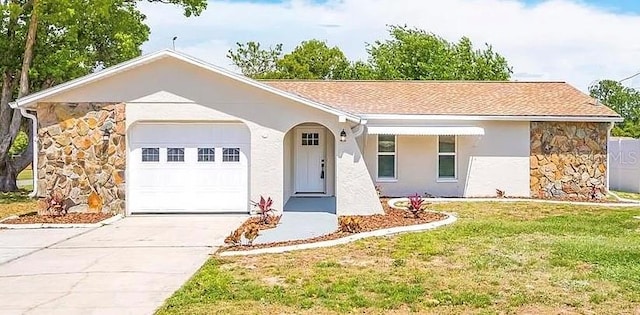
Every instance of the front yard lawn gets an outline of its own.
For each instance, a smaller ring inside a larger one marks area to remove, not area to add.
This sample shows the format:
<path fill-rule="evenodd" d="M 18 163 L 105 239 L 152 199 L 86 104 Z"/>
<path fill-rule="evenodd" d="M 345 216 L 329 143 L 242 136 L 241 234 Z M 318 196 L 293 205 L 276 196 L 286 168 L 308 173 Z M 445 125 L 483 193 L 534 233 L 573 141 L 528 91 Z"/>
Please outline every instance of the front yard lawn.
<path fill-rule="evenodd" d="M 34 211 L 37 209 L 37 201 L 28 197 L 29 191 L 21 190 L 23 191 L 12 193 L 4 193 L 0 192 L 0 219 L 2 219 L 12 215 L 17 215 L 26 213 Z"/>
<path fill-rule="evenodd" d="M 636 200 L 640 201 L 640 193 L 633 193 L 627 192 L 615 191 L 613 192 L 619 196 L 619 197 L 627 199 Z"/>
<path fill-rule="evenodd" d="M 458 212 L 460 219 L 457 223 L 434 231 L 363 240 L 346 246 L 271 255 L 210 259 L 195 276 L 168 300 L 158 314 L 237 314 L 305 313 L 314 314 L 339 313 L 404 313 L 412 311 L 431 313 L 524 313 L 535 314 L 580 313 L 615 314 L 640 312 L 640 220 L 633 217 L 640 215 L 640 208 L 624 209 L 529 203 L 451 203 L 433 205 L 436 211 Z"/>

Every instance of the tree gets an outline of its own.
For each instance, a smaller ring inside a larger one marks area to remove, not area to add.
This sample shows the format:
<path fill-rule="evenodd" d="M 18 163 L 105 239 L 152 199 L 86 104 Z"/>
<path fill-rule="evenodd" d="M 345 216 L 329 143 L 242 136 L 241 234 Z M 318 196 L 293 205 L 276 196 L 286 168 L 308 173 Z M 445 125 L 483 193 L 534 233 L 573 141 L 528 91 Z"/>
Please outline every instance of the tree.
<path fill-rule="evenodd" d="M 405 26 L 389 26 L 389 32 L 392 38 L 385 41 L 378 41 L 368 45 L 369 62 L 377 79 L 422 80 L 509 80 L 512 71 L 505 58 L 493 51 L 492 46 L 485 44 L 486 48 L 474 50 L 472 43 L 467 37 L 463 37 L 458 43 L 452 43 L 436 35 L 417 28 L 409 28 Z"/>
<path fill-rule="evenodd" d="M 621 123 L 617 123 L 612 130 L 613 136 L 622 136 L 640 138 L 640 91 L 624 86 L 619 82 L 614 80 L 601 80 L 589 87 L 590 95 L 620 114 L 625 120 Z"/>
<path fill-rule="evenodd" d="M 140 46 L 148 39 L 149 29 L 144 23 L 145 17 L 136 7 L 138 0 L 0 0 L 0 82 L 1 86 L 0 105 L 0 191 L 17 191 L 16 175 L 32 161 L 33 147 L 30 139 L 26 149 L 15 157 L 9 153 L 21 128 L 31 139 L 34 131 L 25 122 L 18 110 L 11 109 L 8 105 L 13 99 L 98 70 L 134 57 L 141 53 Z M 185 16 L 198 15 L 206 8 L 206 0 L 146 0 L 147 2 L 170 3 L 183 7 Z"/>
<path fill-rule="evenodd" d="M 323 80 L 336 79 L 345 79 L 350 63 L 342 51 L 337 47 L 328 47 L 326 42 L 313 39 L 308 41 L 304 41 L 291 52 L 277 62 L 279 77 L 286 79 L 319 79 Z"/>
<path fill-rule="evenodd" d="M 233 50 L 229 50 L 227 56 L 241 71 L 244 75 L 256 79 L 343 79 L 347 77 L 350 64 L 343 52 L 337 47 L 328 47 L 326 42 L 313 39 L 308 41 L 304 41 L 288 54 L 282 56 L 282 44 L 277 44 L 274 48 L 262 49 L 259 43 L 251 41 L 246 43 L 236 43 L 237 47 Z"/>
<path fill-rule="evenodd" d="M 282 54 L 282 44 L 277 44 L 274 48 L 262 49 L 259 43 L 251 41 L 244 44 L 242 43 L 236 43 L 237 46 L 235 50 L 229 50 L 227 56 L 241 71 L 243 75 L 256 79 L 273 77 L 277 71 L 277 63 L 280 59 Z"/>

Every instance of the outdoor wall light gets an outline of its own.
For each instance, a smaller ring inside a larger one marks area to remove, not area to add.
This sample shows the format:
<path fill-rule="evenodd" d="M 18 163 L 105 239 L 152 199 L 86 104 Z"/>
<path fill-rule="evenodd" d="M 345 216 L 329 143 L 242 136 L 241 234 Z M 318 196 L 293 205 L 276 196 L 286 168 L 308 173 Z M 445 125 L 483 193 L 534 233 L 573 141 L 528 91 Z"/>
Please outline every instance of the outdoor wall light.
<path fill-rule="evenodd" d="M 103 143 L 108 143 L 113 125 L 111 122 L 112 121 L 106 121 L 102 128 L 103 133 L 102 138 Z"/>
<path fill-rule="evenodd" d="M 110 131 L 111 130 L 108 129 L 104 130 L 102 137 L 102 141 L 105 142 L 105 143 L 109 141 L 110 135 Z"/>
<path fill-rule="evenodd" d="M 340 133 L 340 142 L 346 142 L 346 139 L 347 135 L 345 130 L 343 128 L 342 131 Z"/>

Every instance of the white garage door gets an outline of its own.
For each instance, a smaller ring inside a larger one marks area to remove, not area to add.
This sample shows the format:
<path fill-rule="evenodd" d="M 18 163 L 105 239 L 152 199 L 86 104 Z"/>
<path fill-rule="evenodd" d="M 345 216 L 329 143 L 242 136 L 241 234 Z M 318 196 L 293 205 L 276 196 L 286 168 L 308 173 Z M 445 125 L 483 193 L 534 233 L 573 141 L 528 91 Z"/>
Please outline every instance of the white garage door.
<path fill-rule="evenodd" d="M 128 205 L 131 213 L 209 212 L 248 212 L 248 189 L 249 131 L 241 124 L 185 124 L 142 124 L 132 127 L 129 133 L 130 141 L 129 162 Z"/>

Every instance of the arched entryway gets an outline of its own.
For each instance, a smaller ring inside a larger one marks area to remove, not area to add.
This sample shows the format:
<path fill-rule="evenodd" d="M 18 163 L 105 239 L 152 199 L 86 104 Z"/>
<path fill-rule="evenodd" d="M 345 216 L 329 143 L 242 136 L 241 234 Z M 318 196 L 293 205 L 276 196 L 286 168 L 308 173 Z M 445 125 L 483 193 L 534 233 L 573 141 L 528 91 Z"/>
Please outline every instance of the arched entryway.
<path fill-rule="evenodd" d="M 293 197 L 329 197 L 334 196 L 335 190 L 335 137 L 332 131 L 320 123 L 303 123 L 292 127 L 285 135 L 284 140 L 284 202 Z"/>

